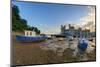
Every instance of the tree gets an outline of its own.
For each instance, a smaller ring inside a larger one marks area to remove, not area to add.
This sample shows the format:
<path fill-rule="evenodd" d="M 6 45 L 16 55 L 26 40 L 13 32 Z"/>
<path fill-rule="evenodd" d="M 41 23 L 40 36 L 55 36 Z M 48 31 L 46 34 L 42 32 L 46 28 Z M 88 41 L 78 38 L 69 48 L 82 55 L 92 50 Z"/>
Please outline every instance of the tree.
<path fill-rule="evenodd" d="M 18 7 L 14 5 L 12 7 L 12 30 L 15 31 L 25 31 L 23 30 L 27 29 L 27 21 L 26 20 L 21 18 L 19 14 L 20 12 Z"/>
<path fill-rule="evenodd" d="M 12 7 L 12 31 L 21 31 L 21 32 L 25 30 L 33 30 L 37 33 L 35 34 L 40 34 L 40 30 L 36 27 L 27 25 L 27 21 L 26 20 L 21 18 L 19 14 L 20 12 L 18 6 L 14 5 Z"/>
<path fill-rule="evenodd" d="M 40 34 L 40 30 L 36 27 L 34 27 L 34 32 L 35 30 L 36 34 Z"/>

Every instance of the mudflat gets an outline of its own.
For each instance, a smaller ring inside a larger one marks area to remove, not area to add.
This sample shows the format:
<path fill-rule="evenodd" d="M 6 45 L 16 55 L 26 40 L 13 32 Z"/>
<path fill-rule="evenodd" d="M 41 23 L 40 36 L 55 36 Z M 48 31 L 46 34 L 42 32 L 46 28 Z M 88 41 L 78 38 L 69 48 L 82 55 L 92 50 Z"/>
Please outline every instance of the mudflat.
<path fill-rule="evenodd" d="M 73 50 L 66 48 L 68 49 L 65 49 L 62 56 L 60 56 L 51 50 L 42 50 L 41 48 L 41 44 L 43 44 L 47 41 L 33 42 L 20 42 L 16 41 L 16 34 L 19 34 L 17 33 L 12 33 L 12 42 L 11 46 L 12 44 L 11 50 L 12 54 L 11 52 L 11 57 L 12 57 L 11 61 L 13 65 L 20 65 L 35 64 L 41 64 L 56 63 L 71 62 L 83 61 L 77 56 L 75 58 L 73 55 Z M 95 55 L 95 51 L 91 53 L 88 53 L 86 54 L 88 58 L 89 59 L 85 61 L 92 61 L 96 60 Z"/>

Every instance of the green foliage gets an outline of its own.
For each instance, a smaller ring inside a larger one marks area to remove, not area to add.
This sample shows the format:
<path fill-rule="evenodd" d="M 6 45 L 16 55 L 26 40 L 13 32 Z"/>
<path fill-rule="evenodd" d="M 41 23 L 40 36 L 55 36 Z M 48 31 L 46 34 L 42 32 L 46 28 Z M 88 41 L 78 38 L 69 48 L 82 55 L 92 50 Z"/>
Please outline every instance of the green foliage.
<path fill-rule="evenodd" d="M 35 34 L 40 34 L 40 30 L 36 27 L 30 26 L 32 27 L 28 26 L 27 29 L 28 30 L 33 30 L 37 33 Z"/>
<path fill-rule="evenodd" d="M 26 20 L 21 18 L 19 14 L 20 13 L 19 8 L 15 5 L 13 5 L 12 8 L 12 31 L 21 31 L 21 32 L 25 30 L 33 30 L 37 33 L 35 34 L 40 34 L 40 30 L 36 27 L 31 26 L 27 25 L 27 21 Z"/>
<path fill-rule="evenodd" d="M 35 27 L 34 30 L 36 33 L 36 34 L 40 34 L 40 29 L 39 31 L 37 27 Z"/>

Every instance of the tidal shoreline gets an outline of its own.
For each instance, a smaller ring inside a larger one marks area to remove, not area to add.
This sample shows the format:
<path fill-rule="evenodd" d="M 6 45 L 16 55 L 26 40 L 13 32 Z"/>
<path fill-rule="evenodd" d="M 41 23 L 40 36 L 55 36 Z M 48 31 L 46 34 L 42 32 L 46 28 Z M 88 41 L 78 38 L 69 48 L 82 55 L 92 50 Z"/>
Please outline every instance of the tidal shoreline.
<path fill-rule="evenodd" d="M 14 32 L 16 33 L 12 33 L 12 55 L 11 53 L 12 57 L 12 64 L 15 65 L 20 65 L 35 64 L 41 64 L 56 63 L 60 63 L 67 62 L 65 63 L 70 62 L 74 62 L 83 61 L 85 60 L 81 60 L 80 59 L 78 56 L 74 57 L 73 54 L 73 50 L 68 48 L 67 48 L 64 50 L 62 55 L 58 55 L 61 53 L 58 54 L 51 50 L 45 50 L 41 49 L 41 45 L 42 47 L 45 46 L 43 47 L 47 46 L 42 44 L 47 43 L 47 41 L 35 42 L 17 42 L 15 38 L 15 35 L 19 33 Z M 88 58 L 89 59 L 84 61 L 94 61 L 96 60 L 95 51 L 93 52 L 84 54 L 88 57 Z M 61 45 L 63 45 L 62 42 Z"/>

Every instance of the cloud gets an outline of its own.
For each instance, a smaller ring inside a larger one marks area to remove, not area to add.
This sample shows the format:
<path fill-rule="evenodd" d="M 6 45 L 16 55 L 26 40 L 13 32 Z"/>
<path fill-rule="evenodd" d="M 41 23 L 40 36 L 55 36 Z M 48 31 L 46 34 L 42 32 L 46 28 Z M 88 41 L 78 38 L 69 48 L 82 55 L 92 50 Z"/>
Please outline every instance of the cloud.
<path fill-rule="evenodd" d="M 76 23 L 73 21 L 73 22 L 70 22 L 71 25 L 73 25 L 77 30 L 80 26 L 82 29 L 86 29 L 87 28 L 87 29 L 90 29 L 90 30 L 92 32 L 92 31 L 95 31 L 95 6 L 88 6 L 87 8 L 88 8 L 88 12 L 87 15 L 84 16 L 83 17 L 79 18 L 79 22 Z M 64 25 L 66 25 L 66 27 L 68 27 L 68 21 L 67 21 L 67 24 L 65 22 Z M 75 24 L 74 23 L 75 23 Z"/>
<path fill-rule="evenodd" d="M 79 22 L 76 23 L 74 21 L 72 23 L 71 21 L 64 22 L 55 26 L 50 27 L 50 26 L 47 25 L 44 25 L 45 26 L 45 29 L 42 32 L 44 32 L 45 34 L 57 34 L 57 33 L 60 33 L 60 25 L 66 25 L 66 29 L 68 27 L 68 24 L 70 24 L 73 25 L 76 29 L 80 27 L 82 27 L 82 29 L 85 29 L 86 28 L 90 29 L 90 31 L 95 31 L 95 7 L 94 6 L 88 6 L 87 8 L 88 8 L 88 12 L 86 16 L 79 18 Z M 75 23 L 75 24 L 74 23 Z"/>
<path fill-rule="evenodd" d="M 88 28 L 92 31 L 95 31 L 95 7 L 93 6 L 88 6 L 88 14 L 85 16 L 81 18 L 80 19 L 80 23 L 76 25 L 79 26 L 81 26 L 84 30 L 84 28 Z"/>

